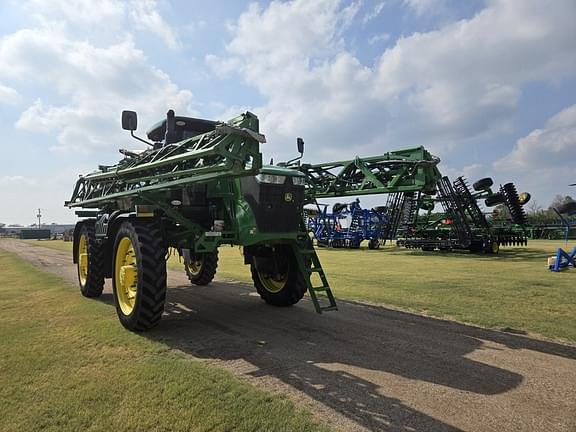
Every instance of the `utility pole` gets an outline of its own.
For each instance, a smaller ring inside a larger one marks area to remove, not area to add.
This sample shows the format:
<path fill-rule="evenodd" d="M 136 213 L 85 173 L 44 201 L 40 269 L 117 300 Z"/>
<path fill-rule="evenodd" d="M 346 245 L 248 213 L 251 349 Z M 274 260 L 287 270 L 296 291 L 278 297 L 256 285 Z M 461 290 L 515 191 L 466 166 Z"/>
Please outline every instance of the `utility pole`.
<path fill-rule="evenodd" d="M 37 216 L 38 220 L 38 229 L 42 228 L 41 227 L 41 210 L 42 209 L 38 208 L 38 212 Z"/>

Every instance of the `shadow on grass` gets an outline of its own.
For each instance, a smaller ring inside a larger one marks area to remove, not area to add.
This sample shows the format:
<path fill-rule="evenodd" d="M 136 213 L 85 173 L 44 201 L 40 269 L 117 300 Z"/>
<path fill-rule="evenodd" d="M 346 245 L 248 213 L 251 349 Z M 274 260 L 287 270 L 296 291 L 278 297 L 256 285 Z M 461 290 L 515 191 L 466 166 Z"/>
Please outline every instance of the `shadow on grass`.
<path fill-rule="evenodd" d="M 524 379 L 519 374 L 465 357 L 483 346 L 483 340 L 493 341 L 514 349 L 526 349 L 576 359 L 576 349 L 562 345 L 382 308 L 340 301 L 341 311 L 318 317 L 307 300 L 292 308 L 276 308 L 265 305 L 242 284 L 217 283 L 208 287 L 181 287 L 170 290 L 165 316 L 158 327 L 143 335 L 200 358 L 221 360 L 240 365 L 238 372 L 255 377 L 270 377 L 281 381 L 365 427 L 375 431 L 455 431 L 459 429 L 416 410 L 396 398 L 388 396 L 387 385 L 401 386 L 397 379 L 391 379 L 388 374 L 483 395 L 501 394 L 516 388 Z"/>

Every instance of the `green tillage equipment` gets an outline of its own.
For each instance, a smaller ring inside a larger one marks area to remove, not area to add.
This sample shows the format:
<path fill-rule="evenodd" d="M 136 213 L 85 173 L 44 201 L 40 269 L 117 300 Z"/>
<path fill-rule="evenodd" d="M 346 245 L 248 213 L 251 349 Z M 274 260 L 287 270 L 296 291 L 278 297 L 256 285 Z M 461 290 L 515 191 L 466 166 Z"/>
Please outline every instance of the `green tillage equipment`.
<path fill-rule="evenodd" d="M 77 265 L 80 290 L 85 297 L 101 296 L 105 278 L 111 278 L 118 317 L 126 328 L 136 331 L 149 329 L 158 323 L 163 313 L 166 294 L 166 257 L 169 247 L 175 248 L 184 259 L 186 271 L 191 282 L 198 285 L 210 284 L 216 271 L 219 245 L 226 244 L 243 246 L 245 264 L 249 264 L 256 290 L 267 303 L 278 306 L 297 304 L 307 290 L 318 313 L 337 309 L 335 300 L 310 238 L 302 228 L 305 177 L 302 173 L 286 167 L 263 166 L 259 145 L 266 140 L 260 135 L 257 117 L 249 112 L 224 123 L 175 116 L 170 110 L 166 119 L 147 133 L 152 148 L 139 153 L 121 150 L 125 157 L 115 166 L 100 166 L 98 171 L 79 177 L 67 206 L 81 209 L 76 212 L 78 216 L 88 218 L 78 222 L 74 230 L 73 259 Z M 135 112 L 123 112 L 122 126 L 133 134 L 137 121 Z M 322 282 L 320 286 L 312 286 L 312 274 L 318 274 Z"/>
<path fill-rule="evenodd" d="M 508 182 L 495 193 L 491 191 L 492 180 L 488 178 L 480 180 L 474 184 L 474 192 L 470 190 L 467 182 L 463 177 L 459 177 L 452 183 L 446 176 L 438 180 L 438 193 L 435 198 L 424 196 L 413 197 L 410 205 L 428 210 L 428 214 L 423 217 L 416 212 L 411 211 L 409 217 L 401 222 L 400 236 L 396 244 L 410 248 L 421 248 L 425 250 L 433 250 L 437 248 L 442 250 L 465 249 L 475 252 L 497 253 L 500 246 L 515 245 L 525 245 L 527 241 L 525 230 L 526 218 L 523 207 L 531 197 L 526 193 L 518 195 L 515 185 Z M 487 206 L 503 204 L 509 209 L 512 222 L 500 222 L 488 221 L 476 202 L 484 198 Z M 438 220 L 429 220 L 434 206 L 430 206 L 430 200 L 441 202 L 445 212 L 443 219 L 449 221 L 449 225 L 440 225 Z"/>

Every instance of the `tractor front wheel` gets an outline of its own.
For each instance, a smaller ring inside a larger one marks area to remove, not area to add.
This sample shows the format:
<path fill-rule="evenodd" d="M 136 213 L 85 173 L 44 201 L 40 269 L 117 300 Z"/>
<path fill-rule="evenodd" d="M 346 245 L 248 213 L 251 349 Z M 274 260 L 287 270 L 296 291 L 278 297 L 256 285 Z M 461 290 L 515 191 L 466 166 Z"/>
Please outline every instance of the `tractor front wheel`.
<path fill-rule="evenodd" d="M 160 230 L 156 224 L 136 221 L 122 223 L 117 233 L 114 247 L 113 270 L 113 290 L 117 314 L 123 326 L 132 331 L 143 331 L 154 327 L 160 320 L 164 310 L 167 280 L 165 255 L 166 251 Z"/>
<path fill-rule="evenodd" d="M 104 263 L 105 257 L 104 248 L 100 245 L 96 243 L 94 224 L 89 222 L 84 222 L 81 228 L 76 249 L 77 253 L 76 259 L 77 265 L 77 272 L 81 294 L 86 297 L 93 298 L 101 296 L 104 285 Z"/>
<path fill-rule="evenodd" d="M 212 281 L 216 273 L 218 262 L 218 252 L 217 250 L 213 252 L 199 254 L 190 257 L 190 262 L 185 263 L 185 267 L 188 278 L 192 284 L 199 285 L 207 285 Z"/>
<path fill-rule="evenodd" d="M 251 269 L 252 278 L 257 292 L 266 303 L 276 306 L 290 306 L 300 301 L 307 290 L 307 286 L 303 275 L 299 270 L 294 254 L 291 248 L 284 245 L 270 247 L 266 256 L 255 256 L 252 258 Z"/>

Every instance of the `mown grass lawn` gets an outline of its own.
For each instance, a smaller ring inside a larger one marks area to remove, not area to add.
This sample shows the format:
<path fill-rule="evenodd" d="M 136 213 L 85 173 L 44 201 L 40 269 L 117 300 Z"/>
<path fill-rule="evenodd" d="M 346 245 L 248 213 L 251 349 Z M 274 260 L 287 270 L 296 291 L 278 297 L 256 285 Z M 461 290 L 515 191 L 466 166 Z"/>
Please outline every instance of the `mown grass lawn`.
<path fill-rule="evenodd" d="M 390 246 L 377 250 L 318 249 L 319 255 L 335 294 L 339 298 L 371 302 L 438 317 L 454 319 L 487 327 L 531 332 L 549 337 L 576 341 L 576 269 L 553 274 L 546 267 L 547 257 L 554 255 L 558 247 L 571 248 L 576 245 L 573 241 L 567 246 L 561 241 L 537 241 L 529 241 L 529 247 L 503 247 L 497 256 L 450 253 L 424 252 Z M 244 265 L 240 247 L 221 246 L 218 276 L 225 279 L 251 282 L 249 268 Z M 71 248 L 71 243 L 45 241 L 37 244 L 58 248 Z M 173 268 L 184 268 L 173 255 L 168 264 Z"/>
<path fill-rule="evenodd" d="M 41 271 L 19 258 L 0 250 L 0 396 L 1 404 L 0 431 L 217 431 L 303 431 L 326 430 L 323 426 L 315 424 L 308 413 L 296 408 L 288 401 L 256 389 L 225 371 L 172 351 L 165 345 L 125 330 L 119 325 L 115 314 L 110 314 L 110 306 L 98 301 L 89 301 L 79 296 L 76 289 L 55 276 Z"/>

